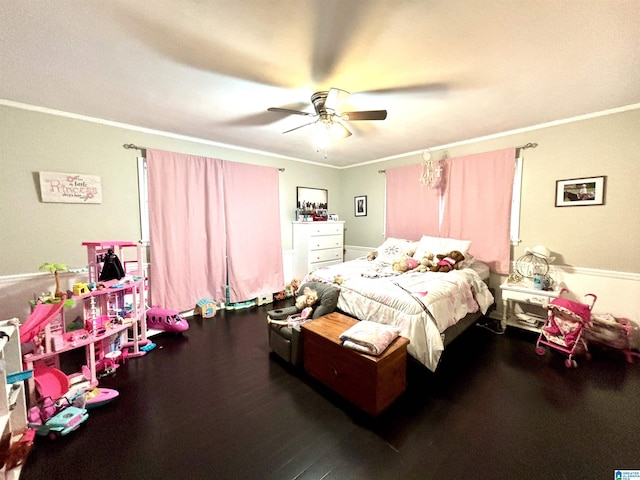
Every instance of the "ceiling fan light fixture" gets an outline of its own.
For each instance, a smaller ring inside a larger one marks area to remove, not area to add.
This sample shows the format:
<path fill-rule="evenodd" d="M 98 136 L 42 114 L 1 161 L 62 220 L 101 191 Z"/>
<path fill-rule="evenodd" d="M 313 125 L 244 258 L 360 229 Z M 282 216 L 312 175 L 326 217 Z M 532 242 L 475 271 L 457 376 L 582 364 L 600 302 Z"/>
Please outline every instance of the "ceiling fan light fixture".
<path fill-rule="evenodd" d="M 326 151 L 329 147 L 332 141 L 331 134 L 330 126 L 327 122 L 323 121 L 317 121 L 313 126 L 313 140 L 316 147 L 317 151 Z"/>
<path fill-rule="evenodd" d="M 292 114 L 315 117 L 315 121 L 292 128 L 282 133 L 288 133 L 311 124 L 313 130 L 312 137 L 318 152 L 322 150 L 326 152 L 331 142 L 346 138 L 352 135 L 351 131 L 341 122 L 364 120 L 386 120 L 387 110 L 381 110 L 341 112 L 342 106 L 346 104 L 350 94 L 347 91 L 335 88 L 329 90 L 316 92 L 311 97 L 311 102 L 315 110 L 315 114 L 302 111 L 276 107 L 269 107 L 268 111 L 279 113 Z"/>

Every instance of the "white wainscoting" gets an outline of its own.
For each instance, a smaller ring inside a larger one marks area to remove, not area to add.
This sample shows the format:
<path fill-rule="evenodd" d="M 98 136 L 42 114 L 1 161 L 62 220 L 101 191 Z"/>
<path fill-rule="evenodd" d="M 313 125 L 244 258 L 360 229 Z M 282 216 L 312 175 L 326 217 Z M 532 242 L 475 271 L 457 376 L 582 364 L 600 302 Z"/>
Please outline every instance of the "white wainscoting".
<path fill-rule="evenodd" d="M 568 298 L 581 301 L 586 293 L 594 293 L 598 298 L 594 307 L 594 312 L 609 313 L 617 317 L 625 317 L 640 322 L 640 274 L 635 273 L 562 266 L 551 266 L 550 275 L 558 282 L 563 282 L 570 291 Z M 34 273 L 0 277 L 0 318 L 18 318 L 23 321 L 30 313 L 29 300 L 45 291 L 53 290 L 55 283 L 51 273 Z M 500 319 L 502 306 L 499 285 L 506 280 L 506 276 L 492 274 L 488 285 L 495 290 L 497 310 L 491 315 Z M 71 289 L 74 283 L 86 281 L 86 274 L 69 272 L 61 272 L 60 277 L 62 289 Z M 293 280 L 293 250 L 284 250 L 283 255 L 283 264 L 285 284 Z M 345 246 L 345 261 L 365 256 L 375 248 L 356 246 Z"/>
<path fill-rule="evenodd" d="M 294 257 L 293 250 L 283 250 L 283 269 L 284 275 L 285 285 L 289 283 L 293 278 L 293 259 Z"/>
<path fill-rule="evenodd" d="M 11 318 L 16 317 L 22 322 L 27 318 L 30 313 L 30 306 L 29 301 L 45 292 L 53 292 L 55 289 L 55 282 L 54 275 L 50 273 L 33 273 L 29 274 L 25 274 L 5 276 L 0 277 L 0 318 Z M 80 282 L 88 282 L 88 273 L 63 272 L 59 273 L 60 288 L 64 291 L 72 289 L 74 284 Z M 74 308 L 64 310 L 67 318 L 74 319 L 76 313 Z"/>
<path fill-rule="evenodd" d="M 570 291 L 562 296 L 591 305 L 591 298 L 584 295 L 592 293 L 597 296 L 593 309 L 593 313 L 609 313 L 617 317 L 624 317 L 640 322 L 640 274 L 634 273 L 565 266 L 551 266 L 549 273 L 560 287 L 564 286 Z M 492 316 L 498 318 L 501 314 L 502 306 L 499 285 L 506 280 L 506 276 L 491 275 L 490 285 L 496 289 L 496 303 L 497 309 Z"/>
<path fill-rule="evenodd" d="M 557 266 L 551 265 L 549 273 L 556 282 L 564 284 L 569 291 L 565 296 L 574 300 L 590 303 L 589 299 L 585 299 L 584 294 L 593 293 L 598 297 L 594 306 L 593 311 L 597 313 L 609 313 L 617 317 L 625 317 L 640 322 L 640 274 L 634 273 L 565 266 Z M 495 291 L 497 309 L 493 312 L 492 317 L 501 318 L 502 302 L 499 285 L 506 280 L 506 276 L 492 274 L 489 283 L 490 287 Z M 365 256 L 375 248 L 346 245 L 345 261 Z"/>

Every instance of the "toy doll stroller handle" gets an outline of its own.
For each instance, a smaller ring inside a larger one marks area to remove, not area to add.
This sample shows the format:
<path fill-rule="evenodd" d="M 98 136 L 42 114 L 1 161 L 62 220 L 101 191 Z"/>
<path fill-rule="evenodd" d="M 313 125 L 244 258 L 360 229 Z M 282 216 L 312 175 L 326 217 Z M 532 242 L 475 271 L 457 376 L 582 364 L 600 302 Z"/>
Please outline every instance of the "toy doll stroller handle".
<path fill-rule="evenodd" d="M 595 294 L 589 293 L 590 294 L 585 294 L 585 297 L 592 297 L 592 301 L 590 306 L 589 309 L 591 311 L 597 299 L 597 297 Z"/>
<path fill-rule="evenodd" d="M 592 297 L 592 301 L 590 307 L 589 305 L 589 310 L 591 311 L 594 305 L 596 300 L 597 300 L 597 296 L 594 294 L 590 293 L 583 296 L 588 297 Z M 563 288 L 559 291 L 558 295 L 559 297 L 562 296 L 563 293 L 569 293 L 569 291 L 567 288 Z"/>

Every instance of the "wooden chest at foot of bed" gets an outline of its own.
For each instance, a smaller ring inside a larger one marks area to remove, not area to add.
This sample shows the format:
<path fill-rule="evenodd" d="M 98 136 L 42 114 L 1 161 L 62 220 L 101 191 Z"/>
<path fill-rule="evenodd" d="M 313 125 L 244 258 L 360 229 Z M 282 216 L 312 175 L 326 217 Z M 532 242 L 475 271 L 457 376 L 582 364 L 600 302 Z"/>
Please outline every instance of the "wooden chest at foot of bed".
<path fill-rule="evenodd" d="M 340 334 L 355 324 L 357 320 L 338 313 L 331 313 L 302 325 L 304 368 L 308 374 L 371 415 L 377 415 L 385 409 L 400 395 L 404 392 L 406 385 L 406 353 L 409 340 L 403 337 L 397 337 L 391 345 L 379 356 L 365 355 L 342 346 L 339 338 Z"/>

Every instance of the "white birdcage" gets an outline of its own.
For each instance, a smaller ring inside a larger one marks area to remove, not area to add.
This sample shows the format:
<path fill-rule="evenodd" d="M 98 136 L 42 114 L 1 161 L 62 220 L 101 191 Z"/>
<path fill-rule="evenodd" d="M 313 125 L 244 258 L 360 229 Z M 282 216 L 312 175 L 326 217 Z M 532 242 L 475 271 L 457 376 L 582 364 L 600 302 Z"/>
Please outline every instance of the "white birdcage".
<path fill-rule="evenodd" d="M 518 258 L 515 263 L 515 271 L 509 276 L 509 281 L 517 283 L 525 279 L 532 279 L 537 276 L 541 276 L 545 278 L 545 283 L 549 286 L 554 282 L 549 275 L 549 264 L 556 259 L 550 255 L 550 250 L 544 246 L 537 246 L 532 249 L 526 248 L 525 254 Z"/>
<path fill-rule="evenodd" d="M 547 275 L 549 269 L 549 265 L 546 259 L 538 256 L 533 253 L 527 253 L 516 259 L 516 272 L 524 278 L 532 278 L 536 275 Z"/>

